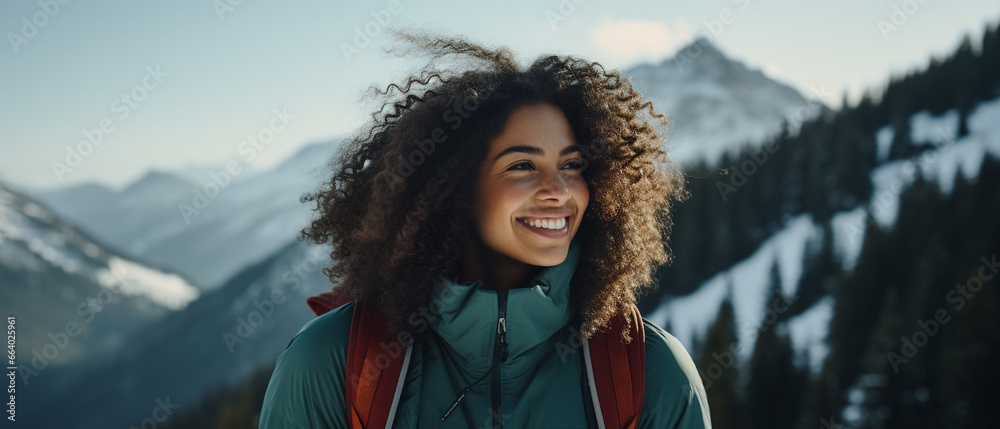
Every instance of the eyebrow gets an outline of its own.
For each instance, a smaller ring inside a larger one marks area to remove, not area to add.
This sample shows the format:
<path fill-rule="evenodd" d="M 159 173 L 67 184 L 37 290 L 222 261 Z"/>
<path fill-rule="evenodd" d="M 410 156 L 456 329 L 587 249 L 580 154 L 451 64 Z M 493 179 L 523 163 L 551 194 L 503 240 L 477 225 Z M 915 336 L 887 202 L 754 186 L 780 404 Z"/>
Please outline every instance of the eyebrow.
<path fill-rule="evenodd" d="M 498 154 L 494 159 L 495 162 L 505 155 L 517 152 L 540 156 L 544 155 L 544 151 L 540 148 L 534 146 L 520 145 L 516 145 L 507 148 Z M 563 156 L 570 153 L 581 151 L 581 146 L 577 145 L 572 145 L 566 147 L 560 151 L 559 156 Z"/>

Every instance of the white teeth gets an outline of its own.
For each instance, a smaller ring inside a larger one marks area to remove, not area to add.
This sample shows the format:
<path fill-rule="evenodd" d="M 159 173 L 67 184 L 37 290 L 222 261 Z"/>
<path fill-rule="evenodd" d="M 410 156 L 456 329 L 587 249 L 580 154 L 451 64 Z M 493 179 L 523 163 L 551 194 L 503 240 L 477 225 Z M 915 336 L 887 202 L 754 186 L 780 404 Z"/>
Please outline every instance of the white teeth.
<path fill-rule="evenodd" d="M 528 221 L 520 220 L 522 222 L 534 227 L 548 229 L 554 229 L 556 230 L 561 229 L 566 226 L 566 218 L 561 218 L 557 219 L 547 219 Z"/>

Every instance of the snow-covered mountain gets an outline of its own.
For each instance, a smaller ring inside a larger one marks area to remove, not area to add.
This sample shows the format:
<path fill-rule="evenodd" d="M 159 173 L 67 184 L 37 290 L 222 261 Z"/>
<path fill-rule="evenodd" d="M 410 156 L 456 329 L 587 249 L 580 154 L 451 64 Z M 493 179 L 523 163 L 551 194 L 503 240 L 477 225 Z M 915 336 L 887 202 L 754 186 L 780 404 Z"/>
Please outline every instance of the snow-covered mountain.
<path fill-rule="evenodd" d="M 631 78 L 634 88 L 646 97 L 652 99 L 656 110 L 667 115 L 670 122 L 666 134 L 668 148 L 671 158 L 683 166 L 692 166 L 702 162 L 716 166 L 724 154 L 729 153 L 731 157 L 748 147 L 758 147 L 769 137 L 778 133 L 783 121 L 787 121 L 794 133 L 798 124 L 827 110 L 825 103 L 833 101 L 823 88 L 814 88 L 808 99 L 791 87 L 767 77 L 761 71 L 748 69 L 744 64 L 729 58 L 706 39 L 699 39 L 658 64 L 637 66 L 624 72 Z"/>
<path fill-rule="evenodd" d="M 323 179 L 321 169 L 336 150 L 340 142 L 310 144 L 274 168 L 266 171 L 253 171 L 244 167 L 235 174 L 217 174 L 225 169 L 187 168 L 177 172 L 152 171 L 118 192 L 93 183 L 60 189 L 32 192 L 35 197 L 53 208 L 57 213 L 118 249 L 184 274 L 204 290 L 212 290 L 248 264 L 273 254 L 294 239 L 295 234 L 307 223 L 311 212 L 298 200 L 302 194 L 313 190 Z"/>
<path fill-rule="evenodd" d="M 969 134 L 958 139 L 958 113 L 952 110 L 936 117 L 923 111 L 910 116 L 910 136 L 913 144 L 933 143 L 935 147 L 912 158 L 885 162 L 871 173 L 873 192 L 868 202 L 854 209 L 837 213 L 830 219 L 834 252 L 843 269 L 850 271 L 855 266 L 867 228 L 878 227 L 889 231 L 897 219 L 900 196 L 913 182 L 918 173 L 926 179 L 936 181 L 944 195 L 949 195 L 958 173 L 969 180 L 978 177 L 984 157 L 989 156 L 1000 159 L 1000 98 L 978 104 L 968 119 Z M 767 304 L 770 267 L 775 264 L 780 268 L 782 294 L 794 299 L 798 293 L 796 289 L 803 272 L 803 262 L 809 250 L 809 240 L 822 240 L 823 225 L 817 225 L 809 214 L 802 214 L 789 221 L 783 229 L 764 242 L 752 255 L 706 281 L 693 294 L 671 298 L 660 305 L 648 318 L 656 324 L 667 327 L 690 351 L 705 336 L 715 321 L 721 304 L 727 296 L 732 300 L 739 344 L 746 347 L 737 356 L 745 361 L 749 359 Z M 800 357 L 808 359 L 808 365 L 813 372 L 818 371 L 828 352 L 825 340 L 833 311 L 833 297 L 825 296 L 805 311 L 780 324 L 787 332 Z M 892 140 L 893 128 L 885 127 L 877 132 L 879 144 L 886 148 L 880 152 L 888 153 L 888 145 Z"/>
<path fill-rule="evenodd" d="M 174 311 L 183 309 L 201 293 L 179 275 L 138 263 L 112 250 L 58 217 L 47 208 L 0 183 L 0 312 L 16 317 L 18 358 L 21 374 L 20 380 L 28 386 L 46 386 L 59 381 L 47 373 L 53 367 L 60 367 L 85 361 L 95 361 L 121 352 L 127 345 L 126 338 Z"/>
<path fill-rule="evenodd" d="M 329 258 L 330 247 L 311 245 L 294 240 L 269 258 L 250 265 L 219 288 L 207 293 L 181 311 L 171 313 L 157 322 L 155 329 L 137 332 L 126 339 L 128 347 L 103 361 L 67 367 L 52 374 L 70 380 L 62 390 L 51 393 L 50 400 L 65 404 L 62 414 L 44 413 L 44 401 L 23 412 L 38 427 L 127 427 L 147 417 L 156 400 L 165 398 L 187 410 L 210 390 L 224 384 L 232 385 L 259 368 L 272 365 L 295 333 L 307 322 L 315 317 L 306 304 L 306 297 L 330 290 L 330 280 L 321 272 Z"/>

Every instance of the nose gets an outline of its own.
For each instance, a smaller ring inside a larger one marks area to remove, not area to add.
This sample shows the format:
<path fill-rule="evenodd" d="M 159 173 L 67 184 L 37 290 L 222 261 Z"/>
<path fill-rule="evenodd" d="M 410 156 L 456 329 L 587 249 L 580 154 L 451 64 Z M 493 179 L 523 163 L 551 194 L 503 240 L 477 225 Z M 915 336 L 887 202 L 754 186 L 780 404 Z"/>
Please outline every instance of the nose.
<path fill-rule="evenodd" d="M 545 172 L 540 179 L 539 190 L 537 194 L 538 199 L 554 202 L 561 205 L 567 201 L 572 196 L 564 178 L 560 172 Z"/>

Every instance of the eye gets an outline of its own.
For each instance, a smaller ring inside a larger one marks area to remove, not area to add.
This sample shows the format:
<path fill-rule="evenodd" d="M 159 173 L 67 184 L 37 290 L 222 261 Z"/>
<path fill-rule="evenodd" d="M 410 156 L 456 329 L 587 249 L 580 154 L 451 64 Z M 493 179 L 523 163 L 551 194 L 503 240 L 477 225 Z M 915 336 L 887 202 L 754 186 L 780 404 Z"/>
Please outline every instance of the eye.
<path fill-rule="evenodd" d="M 581 161 L 579 160 L 574 160 L 567 163 L 566 166 L 573 166 L 570 168 L 575 169 L 581 169 L 583 166 Z"/>
<path fill-rule="evenodd" d="M 533 168 L 532 164 L 530 162 L 526 161 L 522 161 L 508 168 L 508 171 L 513 170 L 524 170 L 526 169 L 518 168 L 520 166 L 528 166 L 529 168 Z"/>

